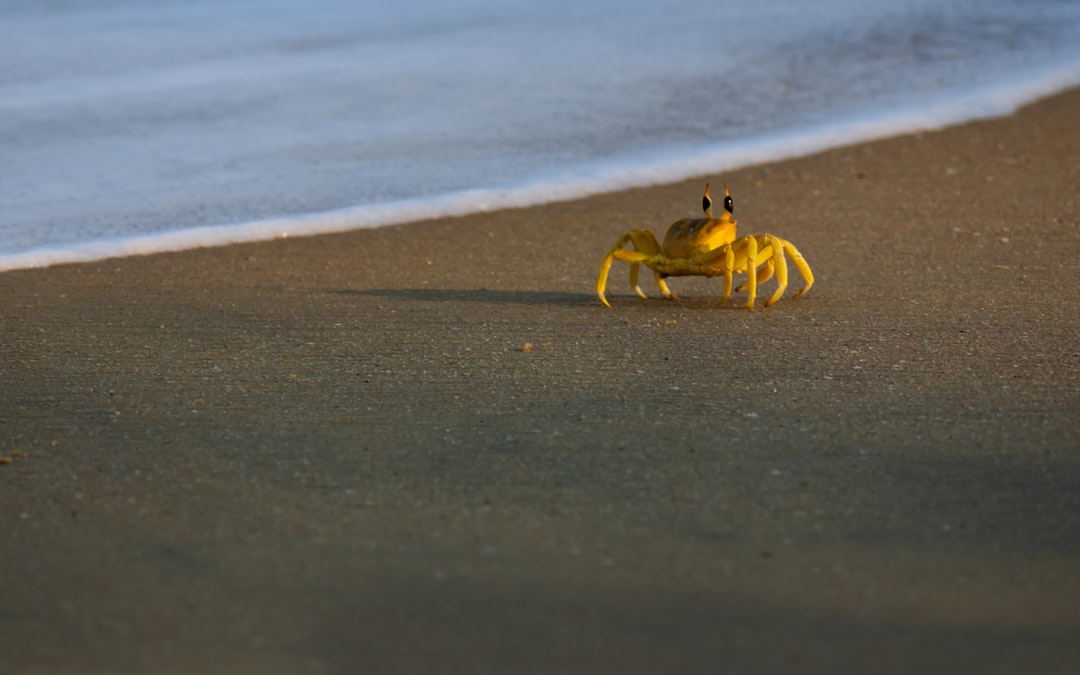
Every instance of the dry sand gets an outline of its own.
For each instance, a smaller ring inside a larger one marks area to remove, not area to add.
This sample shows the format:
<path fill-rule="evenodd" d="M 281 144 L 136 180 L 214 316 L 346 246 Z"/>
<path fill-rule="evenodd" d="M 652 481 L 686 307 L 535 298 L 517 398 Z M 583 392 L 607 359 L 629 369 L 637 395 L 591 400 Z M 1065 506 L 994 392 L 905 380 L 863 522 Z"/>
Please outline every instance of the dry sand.
<path fill-rule="evenodd" d="M 14 458 L 0 469 L 0 669 L 5 672 L 814 673 L 1077 673 L 1080 666 L 1080 94 L 1072 90 L 1006 118 L 857 146 L 682 183 L 558 204 L 344 234 L 0 274 L 0 455 Z M 592 293 L 595 272 L 605 251 L 622 232 L 696 214 L 704 180 L 730 184 L 742 233 L 771 231 L 798 244 L 818 278 L 807 297 L 786 297 L 768 310 L 713 305 L 720 280 L 674 279 L 682 303 L 630 295 L 622 262 L 612 272 L 609 310 Z"/>

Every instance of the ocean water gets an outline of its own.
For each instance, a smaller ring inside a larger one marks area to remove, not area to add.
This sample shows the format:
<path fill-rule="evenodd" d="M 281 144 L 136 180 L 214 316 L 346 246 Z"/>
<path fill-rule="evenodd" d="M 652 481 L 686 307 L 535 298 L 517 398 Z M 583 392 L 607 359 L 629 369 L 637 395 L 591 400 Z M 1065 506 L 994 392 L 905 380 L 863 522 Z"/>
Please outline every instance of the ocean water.
<path fill-rule="evenodd" d="M 526 205 L 707 174 L 855 142 L 1010 112 L 1023 103 L 1080 84 L 1080 2 L 1073 0 L 681 0 L 661 3 L 642 0 L 415 0 L 399 3 L 347 0 L 97 0 L 70 1 L 0 0 L 0 270 L 383 225 L 434 216 Z"/>

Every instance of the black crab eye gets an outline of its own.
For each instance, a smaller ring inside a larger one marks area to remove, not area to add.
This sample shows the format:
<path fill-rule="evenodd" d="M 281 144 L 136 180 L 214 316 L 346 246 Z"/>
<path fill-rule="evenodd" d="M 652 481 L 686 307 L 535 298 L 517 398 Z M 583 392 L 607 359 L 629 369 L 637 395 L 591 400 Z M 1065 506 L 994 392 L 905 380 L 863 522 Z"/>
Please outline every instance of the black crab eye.
<path fill-rule="evenodd" d="M 702 204 L 703 211 L 710 211 L 712 204 L 712 202 L 708 195 L 703 197 Z"/>
<path fill-rule="evenodd" d="M 729 196 L 725 196 L 724 203 L 724 209 L 729 213 L 733 213 L 733 199 Z"/>

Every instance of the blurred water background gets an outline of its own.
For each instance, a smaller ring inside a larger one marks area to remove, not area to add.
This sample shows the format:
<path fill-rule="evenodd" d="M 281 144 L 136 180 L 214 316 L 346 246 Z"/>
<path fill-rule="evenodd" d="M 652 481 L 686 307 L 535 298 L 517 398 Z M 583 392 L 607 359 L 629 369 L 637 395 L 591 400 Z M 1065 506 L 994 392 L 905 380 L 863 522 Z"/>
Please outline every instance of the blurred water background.
<path fill-rule="evenodd" d="M 376 226 L 427 217 L 533 204 L 718 172 L 859 141 L 1007 113 L 1026 102 L 1080 84 L 1080 3 L 1073 0 L 677 0 L 663 3 L 644 0 L 413 0 L 401 3 L 330 0 L 107 0 L 60 1 L 0 0 L 0 269 Z"/>

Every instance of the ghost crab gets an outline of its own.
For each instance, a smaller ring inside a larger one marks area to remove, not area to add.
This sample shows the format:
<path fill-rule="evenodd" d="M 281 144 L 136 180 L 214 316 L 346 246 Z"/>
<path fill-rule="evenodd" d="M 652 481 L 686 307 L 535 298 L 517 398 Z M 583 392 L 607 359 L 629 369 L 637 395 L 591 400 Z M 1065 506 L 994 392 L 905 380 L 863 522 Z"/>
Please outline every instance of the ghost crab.
<path fill-rule="evenodd" d="M 744 308 L 753 309 L 759 285 L 776 275 L 778 288 L 765 303 L 766 308 L 779 300 L 787 287 L 788 269 L 785 254 L 789 255 L 805 281 L 805 286 L 793 296 L 797 298 L 809 291 L 815 279 L 805 259 L 791 242 L 771 234 L 748 235 L 738 238 L 736 234 L 736 220 L 732 218 L 733 201 L 725 182 L 724 211 L 718 219 L 713 213 L 708 183 L 701 203 L 706 217 L 681 219 L 670 226 L 661 245 L 650 230 L 632 230 L 621 236 L 605 257 L 599 271 L 595 290 L 604 306 L 611 307 L 605 295 L 608 274 L 614 259 L 630 263 L 630 284 L 639 297 L 647 298 L 637 282 L 641 264 L 652 270 L 658 287 L 667 299 L 679 300 L 663 280 L 670 276 L 724 276 L 723 303 L 730 297 L 734 273 L 747 273 L 747 282 L 735 290 L 749 292 Z M 623 247 L 628 243 L 632 244 L 633 250 Z"/>

